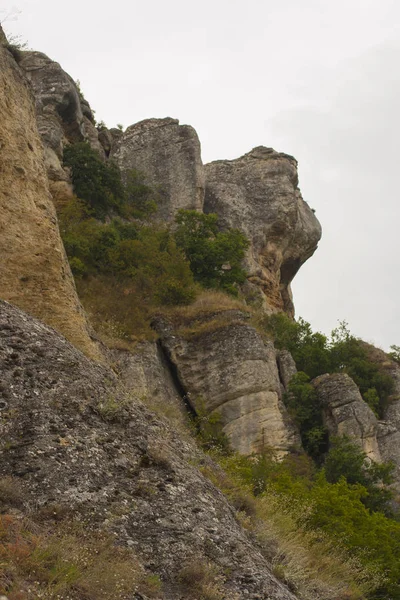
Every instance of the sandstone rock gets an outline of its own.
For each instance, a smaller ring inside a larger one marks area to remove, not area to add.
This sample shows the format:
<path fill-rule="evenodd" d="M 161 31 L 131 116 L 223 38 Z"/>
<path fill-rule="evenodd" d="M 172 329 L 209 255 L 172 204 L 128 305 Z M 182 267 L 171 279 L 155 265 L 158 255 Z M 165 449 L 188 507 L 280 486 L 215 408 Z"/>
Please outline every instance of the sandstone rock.
<path fill-rule="evenodd" d="M 138 398 L 145 404 L 162 416 L 165 416 L 178 427 L 188 425 L 188 412 L 182 400 L 181 393 L 174 380 L 163 352 L 157 342 L 140 342 L 133 351 L 111 350 L 110 357 L 114 369 L 118 374 L 119 379 Z"/>
<path fill-rule="evenodd" d="M 391 462 L 395 465 L 394 476 L 396 481 L 395 485 L 400 491 L 400 365 L 382 350 L 364 342 L 363 345 L 367 352 L 370 360 L 379 366 L 380 370 L 391 378 L 393 382 L 393 390 L 383 414 L 383 420 L 379 423 L 378 436 L 378 443 L 383 462 Z"/>
<path fill-rule="evenodd" d="M 104 151 L 106 156 L 108 157 L 111 151 L 111 150 L 113 143 L 114 138 L 113 134 L 109 130 L 105 128 L 101 128 L 98 133 L 98 139 L 103 148 Z M 117 131 L 119 131 L 118 128 Z"/>
<path fill-rule="evenodd" d="M 200 143 L 194 129 L 187 125 L 180 125 L 178 120 L 170 118 L 163 119 L 148 119 L 128 127 L 116 143 L 111 153 L 112 158 L 116 160 L 122 171 L 134 169 L 144 173 L 147 177 L 148 183 L 157 187 L 160 193 L 160 199 L 158 215 L 161 220 L 173 221 L 176 212 L 180 209 L 202 210 L 204 198 L 204 174 L 200 152 Z"/>
<path fill-rule="evenodd" d="M 98 133 L 94 123 L 94 117 L 89 105 L 80 93 L 73 79 L 55 62 L 42 53 L 31 51 L 21 52 L 22 58 L 20 65 L 25 72 L 31 84 L 35 99 L 38 127 L 45 149 L 45 160 L 48 176 L 51 181 L 69 181 L 69 173 L 62 168 L 62 159 L 64 146 L 68 143 L 72 143 L 86 140 L 101 156 L 106 157 L 103 148 L 98 138 Z"/>
<path fill-rule="evenodd" d="M 37 130 L 33 100 L 21 70 L 5 48 L 0 46 L 0 168 L 1 172 L 0 193 L 0 293 L 2 298 L 14 303 L 50 324 L 88 354 L 99 357 L 99 352 L 89 336 L 86 319 L 77 297 L 72 276 L 60 237 L 54 208 L 49 191 L 43 155 L 43 149 Z"/>
<path fill-rule="evenodd" d="M 281 390 L 274 346 L 271 342 L 264 343 L 256 330 L 240 318 L 240 314 L 229 315 L 226 311 L 218 316 L 219 324 L 212 320 L 208 330 L 207 321 L 203 323 L 198 332 L 186 339 L 175 332 L 167 322 L 159 321 L 154 325 L 161 336 L 162 345 L 177 372 L 177 376 L 191 406 L 197 412 L 205 411 L 207 415 L 220 414 L 222 428 L 228 437 L 233 449 L 246 455 L 272 447 L 280 458 L 293 446 L 301 444 L 298 435 L 289 419 L 281 398 Z"/>
<path fill-rule="evenodd" d="M 188 562 L 209 561 L 225 575 L 221 584 L 224 598 L 295 600 L 294 596 L 275 578 L 255 542 L 237 522 L 234 511 L 220 492 L 193 464 L 212 464 L 194 445 L 184 440 L 168 425 L 158 419 L 119 385 L 112 371 L 88 360 L 53 330 L 6 303 L 0 302 L 0 370 L 2 374 L 0 410 L 0 477 L 17 477 L 22 489 L 21 510 L 28 512 L 52 505 L 78 512 L 80 520 L 92 529 L 104 528 L 113 533 L 118 544 L 133 548 L 148 572 L 160 574 L 167 592 L 158 596 L 168 600 L 194 598 L 179 582 L 179 572 Z"/>
<path fill-rule="evenodd" d="M 314 253 L 321 235 L 320 224 L 306 202 L 304 202 L 298 187 L 297 162 L 293 157 L 277 152 L 270 148 L 259 147 L 238 159 L 217 161 L 205 165 L 206 181 L 206 188 L 204 209 L 205 213 L 217 213 L 223 228 L 232 227 L 237 228 L 244 232 L 251 243 L 245 261 L 249 284 L 253 291 L 262 290 L 264 306 L 274 311 L 283 310 L 291 315 L 295 314 L 291 297 L 290 284 L 301 265 Z"/>
<path fill-rule="evenodd" d="M 347 374 L 340 373 L 330 375 L 326 374 L 318 377 L 312 381 L 322 405 L 324 421 L 331 435 L 347 436 L 353 439 L 372 460 L 380 463 L 381 457 L 377 440 L 378 422 L 373 412 L 363 399 L 358 388 L 354 382 Z"/>
<path fill-rule="evenodd" d="M 288 350 L 284 349 L 277 352 L 277 357 L 279 373 L 280 379 L 282 383 L 284 390 L 287 391 L 291 380 L 293 376 L 297 374 L 297 369 L 296 364 L 291 354 Z"/>

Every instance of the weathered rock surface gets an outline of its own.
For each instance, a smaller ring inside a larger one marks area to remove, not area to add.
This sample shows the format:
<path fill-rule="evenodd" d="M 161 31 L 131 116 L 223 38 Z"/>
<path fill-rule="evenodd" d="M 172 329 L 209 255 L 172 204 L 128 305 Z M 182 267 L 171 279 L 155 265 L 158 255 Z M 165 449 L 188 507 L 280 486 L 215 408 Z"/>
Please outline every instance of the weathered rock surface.
<path fill-rule="evenodd" d="M 204 213 L 218 213 L 222 227 L 232 227 L 242 230 L 250 241 L 250 246 L 245 261 L 250 289 L 254 292 L 262 289 L 264 305 L 272 310 L 283 310 L 293 316 L 294 310 L 290 288 L 290 283 L 300 267 L 315 251 L 321 235 L 321 227 L 314 214 L 302 197 L 298 187 L 297 161 L 293 157 L 277 152 L 270 148 L 258 147 L 240 158 L 228 161 L 222 160 L 205 165 L 206 187 Z"/>
<path fill-rule="evenodd" d="M 42 53 L 33 51 L 21 52 L 22 58 L 20 65 L 31 83 L 35 99 L 37 120 L 39 132 L 43 142 L 45 151 L 45 161 L 50 184 L 50 189 L 56 200 L 63 195 L 71 195 L 71 189 L 69 185 L 69 174 L 62 168 L 62 157 L 65 144 L 87 140 L 92 147 L 98 151 L 101 156 L 105 156 L 104 150 L 98 138 L 98 132 L 94 124 L 94 117 L 89 105 L 82 96 L 72 78 L 55 62 Z"/>
<path fill-rule="evenodd" d="M 363 346 L 367 350 L 369 359 L 379 366 L 380 370 L 391 378 L 393 382 L 393 390 L 383 415 L 384 420 L 379 422 L 378 437 L 378 443 L 383 462 L 392 462 L 395 467 L 394 474 L 397 488 L 400 489 L 400 365 L 396 362 L 382 350 L 364 342 Z"/>
<path fill-rule="evenodd" d="M 154 324 L 161 337 L 161 343 L 176 371 L 178 380 L 184 391 L 190 404 L 197 413 L 205 411 L 207 415 L 220 414 L 222 428 L 228 438 L 233 449 L 247 455 L 271 447 L 282 457 L 292 446 L 300 445 L 300 440 L 288 416 L 281 397 L 281 387 L 274 348 L 271 342 L 264 343 L 255 329 L 246 323 L 243 316 L 237 311 L 232 311 L 233 315 L 226 312 L 217 316 L 217 325 L 213 318 L 208 329 L 206 320 L 201 326 L 198 333 L 184 337 L 172 329 L 171 325 L 165 320 L 159 320 Z"/>
<path fill-rule="evenodd" d="M 353 439 L 371 459 L 377 462 L 382 461 L 377 440 L 378 422 L 374 414 L 362 397 L 358 388 L 354 382 L 347 374 L 341 373 L 327 374 L 318 377 L 312 382 L 317 392 L 323 411 L 324 422 L 331 435 L 347 436 Z"/>
<path fill-rule="evenodd" d="M 0 232 L 0 297 L 28 311 L 54 327 L 85 352 L 93 356 L 100 356 L 89 336 L 86 319 L 77 297 L 71 273 L 59 233 L 55 212 L 49 191 L 42 146 L 37 129 L 33 99 L 23 73 L 5 47 L 0 45 L 0 209 L 1 213 Z"/>
<path fill-rule="evenodd" d="M 116 540 L 133 548 L 148 570 L 161 576 L 164 588 L 158 597 L 172 600 L 193 598 L 179 583 L 179 573 L 186 564 L 210 559 L 221 573 L 224 598 L 258 600 L 294 600 L 294 596 L 272 576 L 265 558 L 235 519 L 233 510 L 222 495 L 193 464 L 209 460 L 117 385 L 114 372 L 90 361 L 53 330 L 6 303 L 0 301 L 0 370 L 2 374 L 0 409 L 0 477 L 11 476 L 19 478 L 23 490 L 22 499 L 25 509 L 56 505 L 79 511 L 80 519 L 94 527 L 103 527 L 114 532 Z"/>
<path fill-rule="evenodd" d="M 144 120 L 127 128 L 123 135 L 117 140 L 111 152 L 112 158 L 116 160 L 122 171 L 135 169 L 145 174 L 149 184 L 157 187 L 160 195 L 158 218 L 171 222 L 179 209 L 202 210 L 204 199 L 204 173 L 201 157 L 200 142 L 194 129 L 187 125 L 180 125 L 178 120 L 170 118 Z"/>
<path fill-rule="evenodd" d="M 296 364 L 291 354 L 288 350 L 285 349 L 277 351 L 277 357 L 279 373 L 280 379 L 284 389 L 284 392 L 288 390 L 291 379 L 297 374 L 297 369 Z"/>

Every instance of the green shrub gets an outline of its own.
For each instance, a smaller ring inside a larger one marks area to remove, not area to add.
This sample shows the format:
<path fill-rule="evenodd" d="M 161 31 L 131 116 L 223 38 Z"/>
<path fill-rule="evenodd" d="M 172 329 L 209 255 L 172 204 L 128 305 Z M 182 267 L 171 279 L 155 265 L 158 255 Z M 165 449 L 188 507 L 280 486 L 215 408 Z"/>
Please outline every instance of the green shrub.
<path fill-rule="evenodd" d="M 220 232 L 217 225 L 218 217 L 214 214 L 202 214 L 195 211 L 180 210 L 176 217 L 177 228 L 175 234 L 176 244 L 182 249 L 190 264 L 195 280 L 207 288 L 219 288 L 237 296 L 237 284 L 243 283 L 247 276 L 241 265 L 249 242 L 239 230 L 231 229 L 224 232 Z"/>
<path fill-rule="evenodd" d="M 309 382 L 310 378 L 306 373 L 299 371 L 292 379 L 289 385 L 288 393 L 284 397 L 285 403 L 288 408 L 290 414 L 299 428 L 303 447 L 309 455 L 318 461 L 327 449 L 328 445 L 328 433 L 323 424 L 321 406 L 314 388 Z"/>
<path fill-rule="evenodd" d="M 113 162 L 104 163 L 96 151 L 92 149 L 87 142 L 81 142 L 65 147 L 63 160 L 65 166 L 71 167 L 71 176 L 75 194 L 82 200 L 86 202 L 93 211 L 96 217 L 103 218 L 113 209 L 118 211 L 123 203 L 124 195 L 124 190 L 119 169 Z"/>
<path fill-rule="evenodd" d="M 364 568 L 372 587 L 368 595 L 328 596 L 335 599 L 340 597 L 400 600 L 400 563 L 399 559 L 400 537 L 400 523 L 377 509 L 371 510 L 368 505 L 375 493 L 385 496 L 379 482 L 390 482 L 390 466 L 365 463 L 365 454 L 345 439 L 337 439 L 324 469 L 317 471 L 309 458 L 301 453 L 288 455 L 280 462 L 276 461 L 272 452 L 246 457 L 233 454 L 226 456 L 215 455 L 226 474 L 219 484 L 230 499 L 240 491 L 249 493 L 251 489 L 256 497 L 254 531 L 261 532 L 275 523 L 275 531 L 284 548 L 281 552 L 294 552 L 294 560 L 300 555 L 300 549 L 291 547 L 294 539 L 299 539 L 301 546 L 308 544 L 317 549 L 314 559 L 314 567 L 320 573 L 327 567 L 325 554 L 330 546 L 331 554 L 343 555 L 344 550 L 348 552 L 347 562 L 352 560 L 355 578 Z M 268 523 L 262 522 L 262 508 L 271 505 L 275 506 L 268 514 Z M 288 521 L 296 522 L 287 540 L 285 531 Z M 322 597 L 311 594 L 309 598 Z"/>
<path fill-rule="evenodd" d="M 341 478 L 345 478 L 349 485 L 360 484 L 367 492 L 363 500 L 364 505 L 373 511 L 380 511 L 387 514 L 392 514 L 390 503 L 393 497 L 393 491 L 384 486 L 393 483 L 393 465 L 389 464 L 379 464 L 369 459 L 365 453 L 348 437 L 334 437 L 330 440 L 331 446 L 324 462 L 324 467 L 327 481 L 331 483 L 337 483 Z"/>
<path fill-rule="evenodd" d="M 296 363 L 298 370 L 305 373 L 312 379 L 324 373 L 345 372 L 353 379 L 359 388 L 364 399 L 380 417 L 383 413 L 393 388 L 393 380 L 369 359 L 367 351 L 356 337 L 351 335 L 345 322 L 340 323 L 338 327 L 332 331 L 330 338 L 318 332 L 313 332 L 309 323 L 300 318 L 298 321 L 294 321 L 282 313 L 264 317 L 260 325 L 274 339 L 274 343 L 277 348 L 285 348 L 290 351 Z"/>

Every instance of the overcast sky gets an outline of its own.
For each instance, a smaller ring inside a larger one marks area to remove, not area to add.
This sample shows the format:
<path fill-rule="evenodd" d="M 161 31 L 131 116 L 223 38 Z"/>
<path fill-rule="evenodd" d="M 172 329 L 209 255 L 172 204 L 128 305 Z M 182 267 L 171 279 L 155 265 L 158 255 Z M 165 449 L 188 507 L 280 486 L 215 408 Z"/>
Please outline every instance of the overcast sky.
<path fill-rule="evenodd" d="M 326 334 L 345 318 L 354 333 L 387 349 L 392 344 L 400 344 L 400 322 L 398 317 L 400 216 L 397 177 L 400 160 L 399 144 L 400 134 L 400 4 L 399 0 L 206 0 L 200 3 L 183 0 L 116 0 L 107 3 L 96 0 L 20 0 L 15 4 L 0 0 L 3 18 L 14 6 L 21 11 L 17 19 L 3 23 L 9 33 L 18 34 L 34 49 L 45 52 L 77 80 L 96 113 L 96 117 L 112 127 L 121 122 L 125 127 L 145 118 L 171 116 L 195 127 L 200 137 L 204 162 L 238 157 L 260 144 L 294 155 L 299 161 L 300 186 L 305 200 L 314 208 L 323 228 L 323 238 L 315 255 L 302 267 L 293 284 L 296 312 Z"/>

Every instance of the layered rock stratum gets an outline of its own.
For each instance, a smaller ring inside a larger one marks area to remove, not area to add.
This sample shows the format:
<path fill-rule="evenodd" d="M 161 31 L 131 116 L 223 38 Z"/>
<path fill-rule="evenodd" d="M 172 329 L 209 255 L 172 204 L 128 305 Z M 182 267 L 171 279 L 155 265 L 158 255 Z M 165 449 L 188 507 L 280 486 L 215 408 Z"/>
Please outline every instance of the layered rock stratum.
<path fill-rule="evenodd" d="M 283 456 L 292 448 L 300 445 L 300 437 L 289 417 L 282 400 L 282 393 L 275 348 L 271 342 L 265 342 L 254 328 L 246 322 L 245 316 L 238 311 L 227 311 L 198 320 L 192 333 L 185 335 L 174 329 L 168 321 L 159 318 L 154 324 L 160 336 L 162 346 L 172 364 L 186 399 L 194 411 L 209 418 L 217 418 L 233 449 L 245 455 L 261 452 L 267 448 L 273 448 L 279 458 Z"/>
<path fill-rule="evenodd" d="M 5 45 L 0 45 L 0 172 L 1 176 L 0 195 L 0 288 L 1 298 L 23 308 L 64 334 L 71 342 L 91 356 L 100 357 L 100 353 L 90 337 L 86 318 L 78 299 L 70 269 L 59 233 L 56 214 L 50 193 L 42 145 L 38 132 L 33 98 L 24 74 Z"/>

